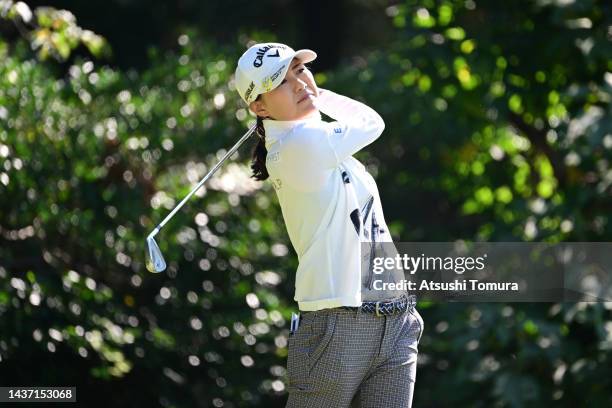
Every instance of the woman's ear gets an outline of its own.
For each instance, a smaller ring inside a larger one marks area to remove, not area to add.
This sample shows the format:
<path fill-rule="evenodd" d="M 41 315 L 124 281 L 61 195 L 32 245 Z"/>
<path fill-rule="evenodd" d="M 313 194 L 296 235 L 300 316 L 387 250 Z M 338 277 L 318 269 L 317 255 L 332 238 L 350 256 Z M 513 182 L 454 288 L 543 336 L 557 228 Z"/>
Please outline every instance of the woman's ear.
<path fill-rule="evenodd" d="M 255 100 L 257 101 L 254 101 L 249 104 L 249 108 L 255 115 L 263 117 L 268 117 L 269 115 L 268 111 L 265 108 L 263 101 L 259 100 Z"/>

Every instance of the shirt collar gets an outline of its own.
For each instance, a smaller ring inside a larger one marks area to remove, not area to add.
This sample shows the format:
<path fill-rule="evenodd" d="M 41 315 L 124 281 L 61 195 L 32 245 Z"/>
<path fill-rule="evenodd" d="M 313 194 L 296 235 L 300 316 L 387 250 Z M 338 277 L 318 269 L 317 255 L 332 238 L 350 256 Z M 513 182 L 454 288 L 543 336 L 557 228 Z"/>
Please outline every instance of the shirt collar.
<path fill-rule="evenodd" d="M 268 147 L 283 137 L 284 135 L 289 133 L 295 126 L 312 121 L 320 121 L 322 120 L 320 112 L 316 110 L 316 112 L 305 118 L 299 120 L 287 121 L 283 121 L 268 119 L 263 119 L 263 124 L 265 131 L 266 148 Z"/>

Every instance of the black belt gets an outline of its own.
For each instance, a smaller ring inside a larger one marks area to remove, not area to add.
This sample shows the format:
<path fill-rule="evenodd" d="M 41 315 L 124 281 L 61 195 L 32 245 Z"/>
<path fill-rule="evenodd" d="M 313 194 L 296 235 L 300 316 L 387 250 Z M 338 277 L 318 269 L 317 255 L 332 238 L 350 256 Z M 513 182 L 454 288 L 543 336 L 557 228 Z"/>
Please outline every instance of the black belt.
<path fill-rule="evenodd" d="M 409 307 L 412 311 L 416 304 L 416 295 L 405 295 L 398 299 L 385 301 L 370 301 L 362 302 L 362 306 L 341 306 L 340 309 L 359 311 L 366 313 L 374 313 L 378 316 L 387 315 L 391 315 L 405 312 Z"/>

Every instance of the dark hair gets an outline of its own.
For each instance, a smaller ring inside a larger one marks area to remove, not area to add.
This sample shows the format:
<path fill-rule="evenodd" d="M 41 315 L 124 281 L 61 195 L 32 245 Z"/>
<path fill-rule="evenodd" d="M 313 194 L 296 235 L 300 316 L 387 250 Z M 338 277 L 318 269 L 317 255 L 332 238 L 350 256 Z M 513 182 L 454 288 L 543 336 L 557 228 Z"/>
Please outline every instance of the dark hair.
<path fill-rule="evenodd" d="M 251 168 L 253 172 L 252 178 L 262 181 L 270 177 L 266 167 L 266 162 L 267 150 L 265 146 L 265 129 L 263 123 L 263 118 L 261 116 L 257 116 L 257 122 L 256 131 L 258 135 L 258 141 L 252 152 L 252 157 Z M 260 99 L 261 95 L 259 95 L 256 100 Z"/>

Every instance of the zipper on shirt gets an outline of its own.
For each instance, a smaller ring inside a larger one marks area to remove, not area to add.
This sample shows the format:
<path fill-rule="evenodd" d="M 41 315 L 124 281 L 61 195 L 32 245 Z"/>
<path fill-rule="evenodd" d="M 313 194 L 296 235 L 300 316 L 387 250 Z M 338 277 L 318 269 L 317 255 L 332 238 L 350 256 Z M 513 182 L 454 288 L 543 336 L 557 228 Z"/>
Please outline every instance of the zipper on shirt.
<path fill-rule="evenodd" d="M 375 211 L 372 211 L 374 199 L 371 195 L 370 197 L 364 206 L 362 210 L 363 218 L 364 223 L 367 220 L 371 210 L 372 212 L 372 216 L 370 226 L 369 238 L 368 236 L 368 232 L 366 228 L 364 228 L 364 235 L 368 240 L 370 245 L 369 264 L 369 278 L 366 287 L 371 290 L 373 286 L 373 280 L 374 275 L 372 271 L 373 269 L 373 264 L 376 253 L 378 238 L 379 240 L 380 232 L 379 225 L 376 220 Z"/>
<path fill-rule="evenodd" d="M 374 275 L 373 270 L 373 263 L 376 253 L 378 243 L 379 233 L 379 229 L 380 225 L 376 222 L 375 212 L 372 212 L 371 228 L 370 253 L 370 262 L 369 271 L 370 275 L 367 287 L 372 290 L 373 286 L 373 280 Z"/>

